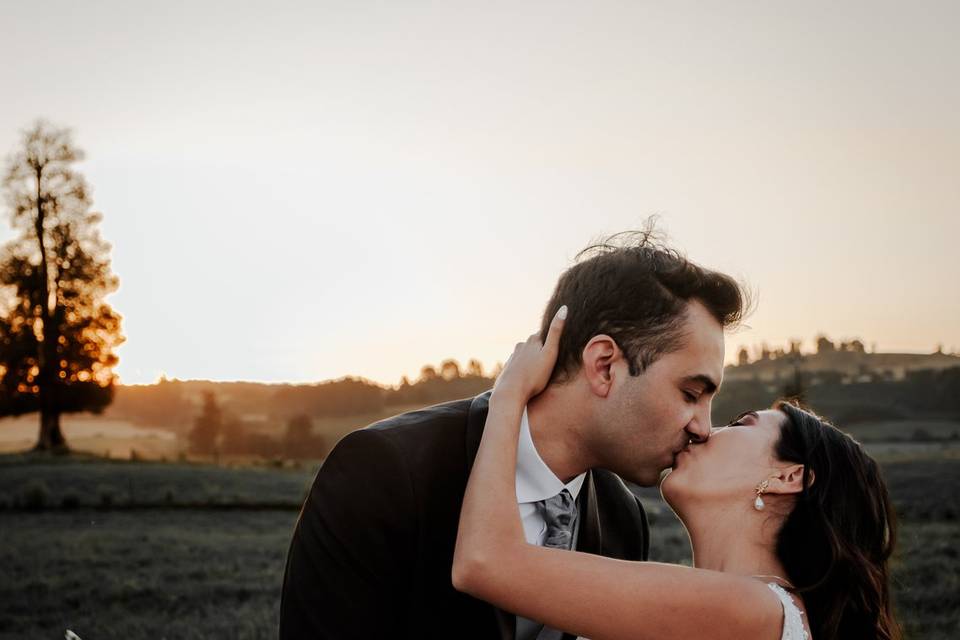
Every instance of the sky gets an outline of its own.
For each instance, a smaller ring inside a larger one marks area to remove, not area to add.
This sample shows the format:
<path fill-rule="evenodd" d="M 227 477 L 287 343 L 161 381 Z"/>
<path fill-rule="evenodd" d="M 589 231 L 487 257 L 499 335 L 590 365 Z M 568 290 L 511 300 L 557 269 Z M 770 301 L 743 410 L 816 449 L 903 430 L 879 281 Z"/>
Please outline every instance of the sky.
<path fill-rule="evenodd" d="M 0 156 L 15 150 L 21 131 L 39 117 L 70 128 L 87 158 L 78 167 L 90 183 L 121 286 L 108 300 L 124 317 L 118 374 L 123 383 L 151 383 L 161 375 L 186 379 L 309 382 L 352 375 L 392 384 L 446 358 L 479 358 L 489 369 L 534 329 L 557 279 L 581 248 L 607 234 L 638 227 L 654 213 L 673 243 L 698 262 L 744 279 L 758 297 L 749 325 L 726 338 L 729 360 L 740 346 L 802 339 L 808 350 L 816 333 L 862 340 L 882 351 L 960 351 L 960 38 L 960 3 L 952 2 L 363 2 L 0 2 Z M 13 237 L 3 211 L 0 242 Z"/>

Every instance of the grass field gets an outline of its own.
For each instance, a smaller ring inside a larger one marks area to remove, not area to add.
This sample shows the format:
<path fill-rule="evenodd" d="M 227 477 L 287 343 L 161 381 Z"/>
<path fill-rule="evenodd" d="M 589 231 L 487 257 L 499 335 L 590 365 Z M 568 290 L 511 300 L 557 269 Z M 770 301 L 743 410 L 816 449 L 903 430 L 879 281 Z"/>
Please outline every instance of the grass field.
<path fill-rule="evenodd" d="M 297 509 L 317 466 L 294 468 L 230 468 L 205 465 L 107 461 L 84 457 L 39 462 L 29 456 L 0 455 L 0 638 L 61 638 L 68 627 L 85 640 L 160 638 L 275 638 L 284 560 Z M 895 598 L 910 638 L 941 640 L 960 637 L 960 527 L 956 487 L 960 486 L 960 459 L 954 442 L 943 441 L 933 450 L 902 443 L 892 454 L 886 443 L 874 443 L 901 518 L 901 540 L 894 572 Z M 640 491 L 652 520 L 652 556 L 654 560 L 690 563 L 690 551 L 683 528 L 653 490 Z"/>

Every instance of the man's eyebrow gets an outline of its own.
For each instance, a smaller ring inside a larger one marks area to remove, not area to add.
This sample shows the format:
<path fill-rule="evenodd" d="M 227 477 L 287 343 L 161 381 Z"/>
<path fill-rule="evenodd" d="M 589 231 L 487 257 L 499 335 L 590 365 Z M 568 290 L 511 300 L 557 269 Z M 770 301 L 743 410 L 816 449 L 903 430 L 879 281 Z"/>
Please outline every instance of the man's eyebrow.
<path fill-rule="evenodd" d="M 702 385 L 705 393 L 713 393 L 718 389 L 718 384 L 706 374 L 699 374 L 690 376 L 683 379 L 684 382 L 689 382 L 698 383 Z"/>

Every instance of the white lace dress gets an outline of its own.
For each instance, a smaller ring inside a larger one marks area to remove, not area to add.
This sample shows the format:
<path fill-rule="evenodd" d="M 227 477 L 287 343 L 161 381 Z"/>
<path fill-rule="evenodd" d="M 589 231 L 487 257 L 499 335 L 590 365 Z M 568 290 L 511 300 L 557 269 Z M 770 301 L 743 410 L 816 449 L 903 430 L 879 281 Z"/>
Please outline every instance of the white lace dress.
<path fill-rule="evenodd" d="M 783 607 L 784 613 L 784 617 L 783 630 L 781 640 L 809 640 L 809 636 L 803 622 L 803 613 L 796 604 L 792 597 L 785 589 L 775 582 L 770 582 L 767 585 L 779 598 Z"/>

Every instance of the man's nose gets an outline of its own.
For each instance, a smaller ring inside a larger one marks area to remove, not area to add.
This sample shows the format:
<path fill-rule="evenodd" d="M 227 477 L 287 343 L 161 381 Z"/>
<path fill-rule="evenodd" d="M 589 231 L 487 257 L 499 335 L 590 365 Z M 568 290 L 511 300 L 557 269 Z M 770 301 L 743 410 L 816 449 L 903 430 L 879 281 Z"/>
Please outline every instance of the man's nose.
<path fill-rule="evenodd" d="M 692 443 L 697 444 L 707 442 L 713 430 L 709 427 L 704 427 L 700 424 L 710 424 L 708 423 L 702 423 L 698 420 L 694 420 L 688 425 L 687 432 Z"/>
<path fill-rule="evenodd" d="M 704 411 L 695 417 L 688 426 L 687 430 L 692 443 L 705 443 L 713 432 L 710 419 L 710 409 L 708 404 Z"/>
<path fill-rule="evenodd" d="M 722 430 L 727 426 L 725 425 L 721 425 L 719 426 L 715 426 L 711 427 L 710 432 L 711 436 Z"/>

